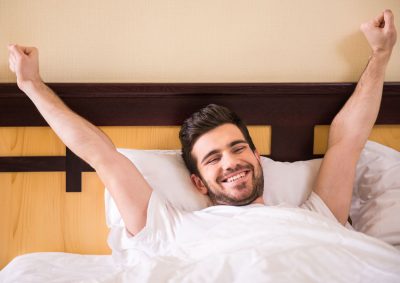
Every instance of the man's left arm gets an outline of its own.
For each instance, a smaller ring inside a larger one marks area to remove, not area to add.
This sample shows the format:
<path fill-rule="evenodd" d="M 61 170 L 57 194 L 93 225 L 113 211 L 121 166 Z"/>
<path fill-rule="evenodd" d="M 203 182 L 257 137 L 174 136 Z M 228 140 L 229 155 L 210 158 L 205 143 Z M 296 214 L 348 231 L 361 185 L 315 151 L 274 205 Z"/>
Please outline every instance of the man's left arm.
<path fill-rule="evenodd" d="M 344 225 L 348 218 L 351 203 L 352 191 L 355 175 L 356 166 L 361 152 L 365 145 L 377 118 L 381 101 L 385 72 L 394 45 L 396 41 L 396 32 L 392 11 L 386 10 L 369 22 L 362 24 L 361 28 L 370 45 L 372 52 L 369 62 L 360 79 L 354 92 L 332 122 L 329 132 L 328 148 L 321 165 L 313 190 L 326 204 L 340 223 Z"/>

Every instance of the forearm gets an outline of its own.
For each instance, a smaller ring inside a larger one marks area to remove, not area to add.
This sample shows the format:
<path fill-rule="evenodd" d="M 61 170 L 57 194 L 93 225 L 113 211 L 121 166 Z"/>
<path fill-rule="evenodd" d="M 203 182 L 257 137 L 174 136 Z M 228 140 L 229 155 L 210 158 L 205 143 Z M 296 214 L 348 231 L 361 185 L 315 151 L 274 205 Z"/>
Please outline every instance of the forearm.
<path fill-rule="evenodd" d="M 369 136 L 377 118 L 382 97 L 382 92 L 386 68 L 391 54 L 383 53 L 376 53 L 371 56 L 367 66 L 362 75 L 358 83 L 354 92 L 334 119 L 331 126 L 329 134 L 329 147 L 339 142 L 349 142 L 361 150 L 364 146 Z"/>
<path fill-rule="evenodd" d="M 108 137 L 99 129 L 80 116 L 75 113 L 69 108 L 64 103 L 50 88 L 43 83 L 36 83 L 24 88 L 26 95 L 30 98 L 41 114 L 53 130 L 64 143 L 69 148 L 77 155 L 93 167 L 94 167 L 99 156 L 98 152 L 103 152 L 110 149 L 115 149 L 115 147 Z"/>

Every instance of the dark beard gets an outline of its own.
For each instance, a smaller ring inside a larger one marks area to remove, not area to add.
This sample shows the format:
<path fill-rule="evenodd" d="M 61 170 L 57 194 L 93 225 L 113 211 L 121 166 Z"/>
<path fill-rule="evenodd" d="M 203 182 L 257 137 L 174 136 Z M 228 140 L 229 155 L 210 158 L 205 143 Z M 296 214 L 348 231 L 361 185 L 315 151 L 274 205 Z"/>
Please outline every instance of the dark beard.
<path fill-rule="evenodd" d="M 228 196 L 221 193 L 215 193 L 216 190 L 212 190 L 208 183 L 201 177 L 202 180 L 207 189 L 208 193 L 207 193 L 213 205 L 226 204 L 224 205 L 242 206 L 247 205 L 253 202 L 259 197 L 263 195 L 264 187 L 264 182 L 263 173 L 260 163 L 259 165 L 259 172 L 260 172 L 258 176 L 256 176 L 254 168 L 252 165 L 248 165 L 251 167 L 253 173 L 252 176 L 253 189 L 251 193 L 248 197 L 239 200 Z M 239 190 L 242 188 L 238 188 Z"/>

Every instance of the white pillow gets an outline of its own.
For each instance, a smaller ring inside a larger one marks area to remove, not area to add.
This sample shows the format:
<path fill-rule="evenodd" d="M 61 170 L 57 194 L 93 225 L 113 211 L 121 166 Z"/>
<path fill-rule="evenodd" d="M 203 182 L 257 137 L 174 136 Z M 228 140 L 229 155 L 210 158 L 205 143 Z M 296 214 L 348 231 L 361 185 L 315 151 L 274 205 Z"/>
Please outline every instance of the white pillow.
<path fill-rule="evenodd" d="M 322 158 L 304 161 L 288 162 L 279 162 L 265 157 L 261 157 L 261 163 L 264 175 L 264 196 L 263 194 L 264 202 L 268 205 L 277 205 L 281 203 L 286 203 L 295 206 L 299 206 L 307 200 L 311 193 L 313 186 L 313 182 L 316 177 L 322 161 Z"/>
<path fill-rule="evenodd" d="M 369 141 L 365 147 L 363 153 L 358 161 L 350 215 L 353 222 L 353 226 L 356 230 L 380 239 L 400 249 L 400 152 L 375 142 Z"/>
<path fill-rule="evenodd" d="M 393 244 L 398 244 L 400 236 L 400 221 L 395 221 L 400 214 L 400 153 L 390 148 L 372 141 L 368 141 L 361 155 L 358 163 L 350 215 L 355 229 Z M 207 197 L 199 193 L 191 182 L 189 174 L 180 155 L 180 151 L 162 150 L 149 150 L 117 149 L 132 161 L 148 182 L 150 186 L 178 208 L 188 211 L 198 210 L 207 207 L 210 203 Z M 261 162 L 264 174 L 264 200 L 267 205 L 275 205 L 283 202 L 299 207 L 310 195 L 314 180 L 318 172 L 322 159 L 315 159 L 306 161 L 288 162 L 278 162 L 266 157 L 261 157 Z M 106 213 L 107 226 L 111 227 L 124 225 L 116 206 L 106 189 L 105 191 Z"/>

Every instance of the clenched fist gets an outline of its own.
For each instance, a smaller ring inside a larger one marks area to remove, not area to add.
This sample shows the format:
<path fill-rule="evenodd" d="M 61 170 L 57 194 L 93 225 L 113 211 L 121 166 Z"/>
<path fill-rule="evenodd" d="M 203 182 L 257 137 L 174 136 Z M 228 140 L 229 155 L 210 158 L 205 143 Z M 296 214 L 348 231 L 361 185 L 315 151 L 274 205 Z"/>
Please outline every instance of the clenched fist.
<path fill-rule="evenodd" d="M 397 36 L 396 29 L 394 23 L 394 18 L 393 14 L 391 10 L 386 10 L 381 13 L 374 19 L 368 22 L 362 24 L 360 28 L 363 33 L 368 41 L 373 53 L 381 53 L 386 54 L 390 56 L 392 49 L 396 42 Z"/>
<path fill-rule="evenodd" d="M 18 86 L 23 92 L 33 84 L 42 82 L 39 72 L 38 53 L 37 48 L 33 47 L 26 47 L 15 45 L 8 45 L 9 53 L 9 66 L 12 72 L 16 73 Z"/>

